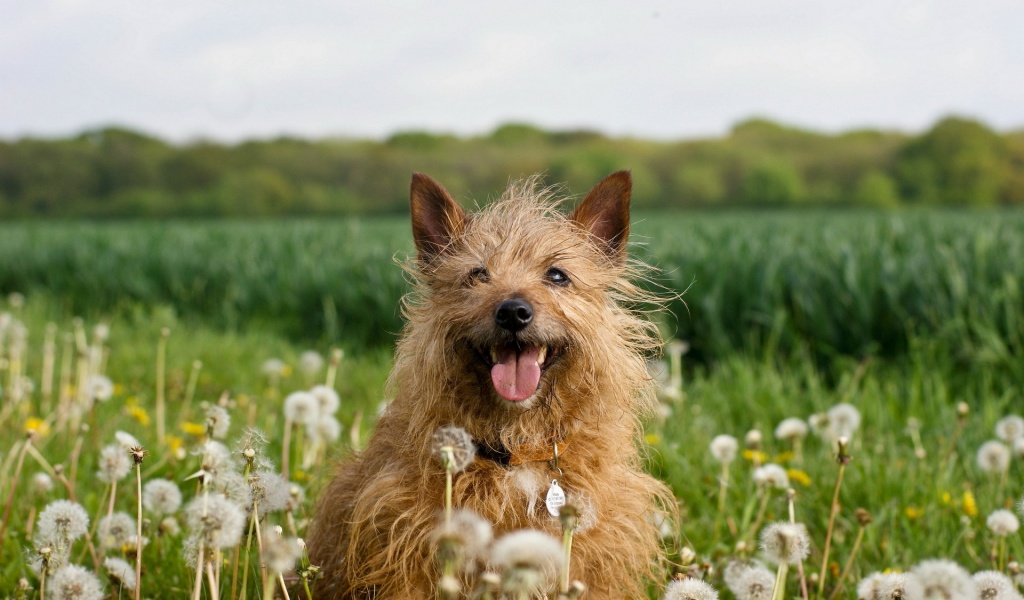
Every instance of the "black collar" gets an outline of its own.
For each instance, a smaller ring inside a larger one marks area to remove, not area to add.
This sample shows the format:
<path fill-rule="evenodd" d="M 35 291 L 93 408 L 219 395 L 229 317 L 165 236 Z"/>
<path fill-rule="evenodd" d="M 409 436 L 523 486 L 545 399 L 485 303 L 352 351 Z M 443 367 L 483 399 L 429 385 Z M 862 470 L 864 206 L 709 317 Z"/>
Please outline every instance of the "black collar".
<path fill-rule="evenodd" d="M 510 451 L 499 443 L 497 450 L 487 443 L 475 441 L 477 456 L 494 462 L 503 467 L 509 467 L 512 455 Z"/>

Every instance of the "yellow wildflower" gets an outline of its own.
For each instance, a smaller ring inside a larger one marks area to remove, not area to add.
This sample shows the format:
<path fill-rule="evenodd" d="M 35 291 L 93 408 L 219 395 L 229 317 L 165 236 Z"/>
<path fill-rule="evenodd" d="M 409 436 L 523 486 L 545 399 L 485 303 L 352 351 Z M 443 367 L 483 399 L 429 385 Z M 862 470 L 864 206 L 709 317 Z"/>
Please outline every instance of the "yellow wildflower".
<path fill-rule="evenodd" d="M 915 520 L 924 515 L 924 510 L 920 508 L 913 506 L 908 506 L 905 510 L 905 514 L 909 520 Z"/>
<path fill-rule="evenodd" d="M 805 471 L 799 469 L 792 468 L 785 470 L 790 481 L 795 481 L 806 487 L 811 484 L 811 480 L 809 476 Z"/>
<path fill-rule="evenodd" d="M 180 429 L 187 434 L 198 437 L 205 435 L 206 431 L 206 425 L 199 423 L 186 421 L 181 424 Z"/>
<path fill-rule="evenodd" d="M 308 473 L 300 469 L 298 469 L 293 472 L 292 477 L 293 482 L 304 482 L 309 480 L 309 476 Z"/>
<path fill-rule="evenodd" d="M 783 464 L 787 462 L 791 461 L 795 458 L 795 454 L 791 451 L 785 451 L 778 454 L 775 458 L 773 462 L 779 464 Z"/>
<path fill-rule="evenodd" d="M 50 427 L 48 422 L 37 417 L 31 417 L 26 420 L 24 427 L 26 433 L 30 430 L 34 430 L 37 437 L 41 437 L 45 436 L 49 433 Z"/>
<path fill-rule="evenodd" d="M 123 394 L 125 389 L 124 385 L 119 383 L 115 383 L 114 386 L 114 395 L 115 395 L 119 396 Z"/>
<path fill-rule="evenodd" d="M 978 509 L 974 495 L 969 489 L 963 493 L 962 500 L 962 509 L 965 514 L 970 517 L 975 517 L 978 513 Z"/>
<path fill-rule="evenodd" d="M 165 435 L 165 442 L 173 455 L 180 449 L 184 446 L 184 442 L 180 437 L 172 435 Z"/>
<path fill-rule="evenodd" d="M 290 365 L 285 364 L 281 369 L 281 377 L 284 378 L 290 377 L 293 371 Z"/>
<path fill-rule="evenodd" d="M 139 405 L 137 396 L 131 396 L 125 400 L 125 410 L 130 417 L 143 426 L 149 425 L 151 421 L 150 417 L 147 411 Z"/>
<path fill-rule="evenodd" d="M 949 506 L 952 502 L 952 495 L 948 492 L 943 492 L 941 496 L 941 504 L 945 506 Z"/>
<path fill-rule="evenodd" d="M 661 440 L 661 436 L 655 433 L 648 433 L 645 437 L 646 442 L 651 445 L 656 445 L 660 444 Z"/>
<path fill-rule="evenodd" d="M 759 462 L 760 463 L 766 463 L 768 459 L 768 456 L 765 452 L 757 450 L 752 450 L 748 449 L 743 451 L 742 455 L 746 460 Z"/>

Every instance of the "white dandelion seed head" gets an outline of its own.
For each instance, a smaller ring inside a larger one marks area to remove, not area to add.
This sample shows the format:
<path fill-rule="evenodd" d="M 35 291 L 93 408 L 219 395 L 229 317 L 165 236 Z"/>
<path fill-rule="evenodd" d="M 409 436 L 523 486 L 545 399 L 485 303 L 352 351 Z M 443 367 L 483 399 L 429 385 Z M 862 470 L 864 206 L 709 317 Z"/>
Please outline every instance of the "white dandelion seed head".
<path fill-rule="evenodd" d="M 1007 446 L 999 441 L 992 440 L 986 442 L 979 447 L 976 458 L 978 467 L 984 472 L 993 473 L 1002 473 L 1008 469 L 1010 462 L 1010 452 Z"/>
<path fill-rule="evenodd" d="M 722 434 L 713 438 L 709 446 L 711 453 L 715 460 L 721 463 L 731 463 L 736 457 L 739 445 L 737 439 L 733 436 Z"/>
<path fill-rule="evenodd" d="M 171 516 L 167 516 L 162 519 L 159 524 L 159 530 L 161 533 L 175 537 L 180 534 L 180 525 L 177 520 L 177 519 Z"/>
<path fill-rule="evenodd" d="M 754 561 L 748 560 L 732 559 L 725 566 L 722 573 L 724 581 L 727 587 L 734 595 L 738 595 L 738 584 L 743 574 L 748 570 L 754 567 Z"/>
<path fill-rule="evenodd" d="M 127 543 L 129 537 L 136 533 L 136 521 L 126 513 L 118 511 L 100 519 L 98 526 L 98 532 L 99 542 L 102 547 L 106 549 L 119 549 Z"/>
<path fill-rule="evenodd" d="M 86 381 L 85 387 L 91 399 L 102 402 L 108 400 L 112 397 L 114 390 L 113 384 L 109 378 L 103 375 L 96 374 L 89 377 Z"/>
<path fill-rule="evenodd" d="M 38 516 L 35 538 L 37 546 L 65 546 L 64 542 L 72 542 L 86 533 L 89 523 L 89 518 L 84 508 L 77 503 L 65 500 L 57 500 L 48 504 Z"/>
<path fill-rule="evenodd" d="M 315 432 L 310 432 L 312 437 L 314 433 L 316 437 L 326 442 L 332 442 L 336 441 L 340 438 L 342 427 L 340 422 L 333 415 L 327 414 L 322 414 L 317 422 Z"/>
<path fill-rule="evenodd" d="M 134 567 L 126 561 L 119 558 L 109 557 L 104 559 L 103 566 L 107 574 L 113 581 L 115 587 L 119 586 L 125 590 L 134 590 L 136 586 L 136 579 Z"/>
<path fill-rule="evenodd" d="M 82 567 L 71 565 L 67 565 L 57 570 L 51 577 L 47 587 L 51 600 L 101 600 L 104 594 L 100 582 L 92 572 Z"/>
<path fill-rule="evenodd" d="M 196 570 L 198 563 L 199 539 L 199 534 L 193 533 L 187 537 L 182 544 L 182 553 L 187 567 L 192 570 Z"/>
<path fill-rule="evenodd" d="M 302 550 L 296 538 L 285 537 L 274 527 L 268 530 L 263 537 L 262 558 L 269 571 L 276 573 L 286 573 L 292 570 L 296 562 L 302 555 Z"/>
<path fill-rule="evenodd" d="M 335 414 L 340 407 L 340 397 L 336 390 L 325 385 L 316 385 L 309 392 L 317 399 L 319 408 L 319 414 L 322 416 Z"/>
<path fill-rule="evenodd" d="M 228 471 L 219 475 L 210 485 L 213 490 L 221 493 L 228 499 L 240 507 L 244 507 L 247 511 L 251 511 L 252 507 L 252 491 L 245 477 L 238 473 L 233 471 Z"/>
<path fill-rule="evenodd" d="M 109 337 L 110 330 L 108 325 L 104 323 L 99 323 L 94 326 L 93 336 L 97 341 L 102 342 L 106 341 Z"/>
<path fill-rule="evenodd" d="M 519 530 L 507 534 L 498 539 L 492 547 L 490 561 L 492 565 L 502 572 L 503 583 L 507 590 L 531 593 L 548 589 L 552 586 L 564 564 L 564 556 L 561 543 L 551 536 L 536 530 Z"/>
<path fill-rule="evenodd" d="M 206 545 L 218 548 L 234 546 L 240 540 L 246 519 L 242 509 L 239 505 L 220 494 L 205 494 L 192 500 L 185 510 L 186 520 L 190 530 L 203 536 Z"/>
<path fill-rule="evenodd" d="M 308 350 L 301 353 L 299 359 L 299 366 L 302 371 L 308 375 L 314 375 L 321 370 L 325 362 L 323 356 L 314 350 Z"/>
<path fill-rule="evenodd" d="M 914 575 L 910 573 L 887 573 L 882 576 L 877 583 L 876 592 L 876 598 L 879 600 L 920 600 L 925 597 L 922 585 L 918 578 Z"/>
<path fill-rule="evenodd" d="M 290 394 L 285 398 L 284 405 L 284 414 L 289 421 L 296 424 L 309 425 L 314 425 L 319 417 L 319 402 L 315 396 L 308 392 L 302 391 L 297 391 Z"/>
<path fill-rule="evenodd" d="M 272 471 L 257 471 L 249 475 L 249 483 L 253 501 L 258 502 L 260 514 L 279 511 L 287 507 L 290 495 L 291 485 L 279 474 Z"/>
<path fill-rule="evenodd" d="M 810 551 L 810 538 L 805 525 L 801 523 L 777 522 L 766 527 L 761 534 L 761 548 L 769 561 L 775 564 L 784 563 L 794 565 L 806 559 Z"/>
<path fill-rule="evenodd" d="M 988 570 L 975 573 L 972 578 L 977 590 L 977 598 L 984 600 L 1021 600 L 1022 596 L 1017 590 L 1012 580 L 1008 576 L 998 571 Z"/>
<path fill-rule="evenodd" d="M 667 587 L 662 600 L 718 600 L 718 592 L 709 584 L 700 579 L 692 578 L 687 579 L 672 581 Z"/>
<path fill-rule="evenodd" d="M 576 509 L 576 521 L 574 532 L 577 535 L 581 535 L 593 529 L 599 523 L 598 512 L 590 495 L 583 491 L 569 491 L 566 497 L 566 505 L 570 505 Z"/>
<path fill-rule="evenodd" d="M 827 437 L 830 435 L 828 430 L 829 420 L 827 413 L 816 413 L 808 417 L 807 422 L 812 432 L 813 432 L 820 437 Z"/>
<path fill-rule="evenodd" d="M 1000 509 L 990 513 L 986 520 L 986 525 L 993 534 L 997 536 L 1003 537 L 1017 532 L 1020 524 L 1018 519 L 1010 510 Z"/>
<path fill-rule="evenodd" d="M 104 483 L 110 483 L 123 480 L 127 476 L 131 469 L 132 465 L 132 461 L 127 451 L 119 445 L 108 445 L 101 450 L 99 460 L 99 469 L 97 473 L 97 478 Z"/>
<path fill-rule="evenodd" d="M 884 576 L 881 572 L 874 572 L 863 578 L 858 584 L 856 590 L 857 600 L 876 600 L 878 591 L 878 587 Z"/>
<path fill-rule="evenodd" d="M 840 403 L 829 409 L 827 413 L 829 431 L 833 439 L 837 439 L 841 437 L 852 438 L 853 434 L 857 431 L 861 423 L 861 416 L 859 410 L 849 403 Z"/>
<path fill-rule="evenodd" d="M 753 479 L 758 486 L 780 489 L 785 489 L 789 487 L 789 479 L 785 469 L 778 464 L 768 463 L 754 470 L 753 475 Z"/>
<path fill-rule="evenodd" d="M 1019 458 L 1024 457 L 1024 437 L 1018 437 L 1012 441 L 1012 451 L 1013 455 Z"/>
<path fill-rule="evenodd" d="M 462 562 L 464 564 L 486 559 L 488 550 L 493 538 L 492 524 L 474 512 L 466 509 L 458 509 L 452 512 L 451 522 L 447 523 L 442 520 L 433 533 L 434 543 L 438 543 L 443 539 L 449 539 L 454 541 L 460 550 Z"/>
<path fill-rule="evenodd" d="M 274 377 L 279 377 L 283 375 L 286 367 L 284 361 L 278 358 L 269 358 L 262 363 L 261 367 L 261 371 L 266 375 Z"/>
<path fill-rule="evenodd" d="M 33 475 L 31 485 L 33 493 L 42 496 L 47 494 L 52 491 L 54 486 L 52 478 L 46 472 L 38 472 Z"/>
<path fill-rule="evenodd" d="M 763 436 L 761 432 L 756 429 L 752 429 L 745 434 L 745 445 L 749 448 L 759 448 L 763 440 Z"/>
<path fill-rule="evenodd" d="M 125 450 L 129 450 L 134 447 L 142 447 L 142 444 L 135 437 L 128 433 L 120 430 L 115 432 L 114 436 L 117 443 Z"/>
<path fill-rule="evenodd" d="M 775 574 L 762 566 L 758 565 L 746 569 L 740 575 L 736 585 L 737 589 L 734 592 L 738 600 L 770 600 L 774 588 L 775 578 Z"/>
<path fill-rule="evenodd" d="M 213 440 L 207 440 L 198 448 L 197 452 L 201 457 L 202 469 L 213 478 L 215 479 L 224 473 L 234 470 L 235 465 L 230 451 L 223 443 Z"/>
<path fill-rule="evenodd" d="M 160 516 L 173 514 L 179 509 L 182 503 L 182 494 L 178 486 L 172 481 L 165 479 L 150 479 L 143 487 L 143 506 L 150 512 Z"/>
<path fill-rule="evenodd" d="M 458 473 L 464 470 L 475 459 L 476 447 L 471 437 L 463 428 L 450 425 L 443 427 L 439 427 L 434 433 L 431 440 L 431 451 L 444 465 L 448 459 L 445 455 L 447 447 L 451 449 L 451 464 L 446 466 L 454 473 Z"/>
<path fill-rule="evenodd" d="M 292 483 L 289 487 L 288 501 L 285 510 L 288 512 L 295 512 L 301 508 L 305 500 L 305 491 L 299 486 Z"/>
<path fill-rule="evenodd" d="M 964 598 L 976 598 L 976 586 L 968 572 L 962 567 L 953 561 L 945 559 L 930 559 L 921 562 L 911 569 L 911 573 L 915 575 L 924 587 L 923 596 L 926 600 L 940 600 Z"/>
<path fill-rule="evenodd" d="M 221 439 L 225 438 L 230 427 L 230 415 L 226 409 L 216 404 L 212 404 L 206 408 L 206 424 L 211 436 L 216 439 Z"/>
<path fill-rule="evenodd" d="M 998 438 L 1007 442 L 1011 442 L 1019 438 L 1024 437 L 1024 418 L 1017 415 L 1008 415 L 997 422 L 995 428 L 995 432 Z"/>
<path fill-rule="evenodd" d="M 806 437 L 808 433 L 808 425 L 804 420 L 795 417 L 791 417 L 785 419 L 778 424 L 775 430 L 774 434 L 777 439 L 786 440 L 791 440 L 802 439 Z"/>

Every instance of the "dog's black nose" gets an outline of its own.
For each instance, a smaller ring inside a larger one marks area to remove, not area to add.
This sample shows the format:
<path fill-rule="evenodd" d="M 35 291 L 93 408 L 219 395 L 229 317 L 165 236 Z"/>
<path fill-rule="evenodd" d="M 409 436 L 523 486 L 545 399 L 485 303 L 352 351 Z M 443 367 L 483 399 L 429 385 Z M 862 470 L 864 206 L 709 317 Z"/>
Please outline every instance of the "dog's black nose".
<path fill-rule="evenodd" d="M 495 321 L 499 326 L 512 332 L 516 332 L 524 328 L 532 321 L 533 315 L 533 309 L 530 303 L 520 298 L 514 298 L 502 302 L 498 307 L 495 314 Z"/>

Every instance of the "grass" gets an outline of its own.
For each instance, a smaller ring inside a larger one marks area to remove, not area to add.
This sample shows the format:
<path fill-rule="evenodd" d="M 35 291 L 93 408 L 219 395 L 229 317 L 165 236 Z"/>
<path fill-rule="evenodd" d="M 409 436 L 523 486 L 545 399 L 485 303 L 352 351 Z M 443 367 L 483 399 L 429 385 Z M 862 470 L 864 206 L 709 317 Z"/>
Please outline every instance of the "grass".
<path fill-rule="evenodd" d="M 974 456 L 981 443 L 994 437 L 994 423 L 1020 406 L 1023 379 L 1019 370 L 999 363 L 967 370 L 942 343 L 915 338 L 903 359 L 837 359 L 834 378 L 823 373 L 811 359 L 733 354 L 711 368 L 696 366 L 686 371 L 681 394 L 666 394 L 661 415 L 648 423 L 649 468 L 670 485 L 679 501 L 684 522 L 668 540 L 681 572 L 699 574 L 724 591 L 721 572 L 742 541 L 753 555 L 758 527 L 754 524 L 764 491 L 753 484 L 754 459 L 779 462 L 790 471 L 797 520 L 807 525 L 813 542 L 805 573 L 818 573 L 838 470 L 832 445 L 812 435 L 805 441 L 800 462 L 771 431 L 785 417 L 807 417 L 842 402 L 856 406 L 864 418 L 849 447 L 850 460 L 840 493 L 824 592 L 831 592 L 851 553 L 859 528 L 854 509 L 865 508 L 872 516 L 839 598 L 851 598 L 855 582 L 868 573 L 886 569 L 905 570 L 924 558 L 949 557 L 973 571 L 1000 566 L 995 538 L 985 527 L 985 517 L 996 508 L 1011 508 L 1024 490 L 1021 461 L 1014 457 L 1005 480 L 979 470 Z M 142 469 L 146 479 L 164 477 L 180 483 L 187 499 L 195 496 L 198 456 L 173 454 L 170 444 L 158 445 L 153 418 L 156 354 L 161 328 L 170 328 L 167 346 L 169 431 L 192 451 L 204 436 L 185 433 L 180 423 L 202 421 L 201 402 L 215 402 L 226 389 L 231 395 L 226 407 L 232 419 L 228 445 L 242 434 L 250 403 L 257 405 L 256 424 L 269 433 L 268 457 L 281 457 L 283 431 L 282 396 L 323 379 L 323 372 L 306 378 L 296 369 L 303 346 L 256 328 L 233 334 L 178 320 L 170 309 L 123 311 L 111 319 L 107 371 L 116 385 L 112 399 L 99 404 L 86 432 L 58 432 L 50 421 L 33 443 L 48 463 L 71 469 L 76 444 L 81 444 L 73 491 L 93 519 L 105 512 L 104 486 L 93 477 L 99 452 L 119 429 L 135 435 L 150 453 Z M 38 589 L 38 580 L 27 570 L 32 546 L 25 527 L 49 501 L 66 496 L 59 486 L 46 494 L 31 491 L 31 476 L 46 468 L 30 454 L 16 483 L 14 473 L 24 428 L 32 417 L 47 418 L 39 391 L 43 333 L 48 322 L 58 322 L 61 335 L 74 329 L 51 301 L 33 299 L 12 313 L 28 327 L 27 373 L 36 381 L 36 393 L 19 404 L 10 403 L 10 360 L 0 371 L 5 390 L 0 425 L 0 492 L 18 485 L 0 567 L 0 593 L 15 596 L 21 577 Z M 391 360 L 387 351 L 349 348 L 335 382 L 343 402 L 337 417 L 346 429 L 357 423 L 358 436 L 343 435 L 330 454 L 336 457 L 370 433 Z M 145 532 L 151 543 L 143 553 L 143 588 L 147 597 L 184 597 L 191 590 L 192 576 L 182 556 L 183 535 L 160 535 L 152 519 Z M 762 432 L 761 454 L 747 452 L 732 465 L 724 512 L 717 510 L 720 467 L 707 450 L 712 437 L 726 433 L 743 440 L 750 429 Z M 301 537 L 312 501 L 331 470 L 324 462 L 310 470 L 293 473 L 293 479 L 306 489 L 306 502 L 293 515 Z M 778 490 L 768 495 L 761 524 L 787 518 L 786 494 Z M 278 357 L 291 367 L 275 391 L 260 367 L 270 357 Z M 180 415 L 194 361 L 202 364 L 191 412 Z M 127 482 L 115 498 L 115 508 L 134 516 L 135 492 Z M 1024 556 L 1020 536 L 1013 535 L 1007 544 L 1010 557 Z M 72 556 L 89 565 L 88 553 L 79 541 Z M 287 526 L 287 514 L 273 513 L 266 523 Z M 965 402 L 971 409 L 961 420 L 956 403 Z M 796 576 L 790 572 L 789 595 L 797 595 Z M 260 577 L 255 558 L 250 566 L 254 582 Z M 916 418 L 918 443 L 907 427 Z M 693 560 L 683 560 L 685 546 L 696 554 Z M 130 548 L 118 551 L 131 561 Z"/>

